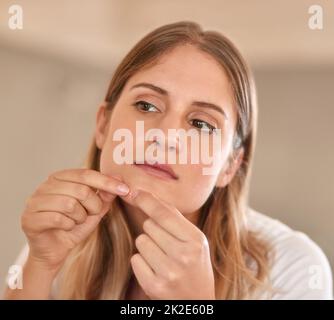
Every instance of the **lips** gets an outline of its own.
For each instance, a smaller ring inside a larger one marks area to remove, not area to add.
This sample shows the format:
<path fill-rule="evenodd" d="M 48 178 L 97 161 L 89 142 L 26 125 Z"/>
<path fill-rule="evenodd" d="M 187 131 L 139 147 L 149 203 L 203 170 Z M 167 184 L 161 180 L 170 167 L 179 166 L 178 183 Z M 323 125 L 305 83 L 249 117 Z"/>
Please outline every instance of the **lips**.
<path fill-rule="evenodd" d="M 149 163 L 145 161 L 144 163 L 133 163 L 137 166 L 141 166 L 150 168 L 164 173 L 170 176 L 170 178 L 171 178 L 176 180 L 180 178 L 178 177 L 170 166 L 166 164 L 158 164 L 160 163 L 149 164 Z"/>

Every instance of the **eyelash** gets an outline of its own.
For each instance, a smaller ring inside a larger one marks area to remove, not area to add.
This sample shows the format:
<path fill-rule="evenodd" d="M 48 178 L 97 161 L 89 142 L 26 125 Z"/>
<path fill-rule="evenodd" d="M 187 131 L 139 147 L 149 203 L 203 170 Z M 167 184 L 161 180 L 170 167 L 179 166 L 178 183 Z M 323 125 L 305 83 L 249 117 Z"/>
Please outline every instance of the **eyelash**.
<path fill-rule="evenodd" d="M 160 112 L 160 110 L 152 104 L 145 101 L 139 101 L 134 104 L 134 106 L 138 107 L 136 108 L 139 109 L 139 106 L 148 105 L 152 106 Z M 150 111 L 139 110 L 142 112 L 148 112 Z"/>
<path fill-rule="evenodd" d="M 198 119 L 194 119 L 191 121 L 196 121 L 204 124 L 208 127 L 209 133 L 210 134 L 214 133 L 214 132 L 218 129 L 208 123 L 202 120 Z"/>
<path fill-rule="evenodd" d="M 146 105 L 152 106 L 156 109 L 159 110 L 158 113 L 160 110 L 152 104 L 145 101 L 138 101 L 133 105 L 141 112 L 148 113 L 149 111 L 140 110 L 140 106 L 148 106 Z M 190 121 L 194 121 L 199 122 L 207 126 L 210 134 L 214 133 L 217 129 L 217 128 L 211 125 L 205 121 L 198 119 L 194 119 Z M 201 129 L 200 127 L 199 129 Z"/>

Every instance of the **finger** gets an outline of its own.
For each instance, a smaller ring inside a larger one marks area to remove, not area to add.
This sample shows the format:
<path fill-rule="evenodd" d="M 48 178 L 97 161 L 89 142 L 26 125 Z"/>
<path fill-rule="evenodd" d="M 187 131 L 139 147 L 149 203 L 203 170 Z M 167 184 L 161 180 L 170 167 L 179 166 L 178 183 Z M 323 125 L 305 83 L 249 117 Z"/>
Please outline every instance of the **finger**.
<path fill-rule="evenodd" d="M 139 284 L 143 289 L 146 294 L 148 293 L 148 288 L 150 288 L 151 284 L 156 282 L 156 277 L 154 273 L 147 263 L 139 253 L 135 253 L 131 258 L 130 261 L 135 275 L 137 279 Z"/>
<path fill-rule="evenodd" d="M 114 194 L 103 191 L 98 190 L 97 195 L 105 202 L 112 202 L 116 196 L 115 194 L 114 196 Z"/>
<path fill-rule="evenodd" d="M 69 169 L 61 171 L 55 173 L 50 176 L 51 179 L 55 179 L 65 181 L 84 184 L 94 188 L 119 195 L 126 195 L 129 191 L 129 187 L 124 183 L 119 181 L 119 179 L 109 176 L 103 174 L 98 171 L 89 169 Z"/>
<path fill-rule="evenodd" d="M 84 223 L 76 225 L 71 231 L 71 235 L 74 236 L 77 241 L 80 242 L 86 238 L 97 226 L 105 214 L 109 211 L 111 203 L 104 202 L 105 206 L 106 207 L 102 210 L 101 214 L 95 215 L 88 215 L 86 220 Z"/>
<path fill-rule="evenodd" d="M 195 236 L 197 232 L 197 228 L 188 220 L 174 207 L 168 204 L 160 199 L 155 195 L 149 192 L 142 190 L 137 190 L 136 194 L 132 198 L 130 201 L 136 206 L 140 208 L 143 211 L 151 218 L 162 227 L 171 234 L 177 238 L 182 241 L 189 241 Z"/>
<path fill-rule="evenodd" d="M 77 199 L 82 205 L 86 210 L 88 214 L 99 214 L 103 205 L 102 200 L 105 200 L 105 198 L 103 199 L 99 196 L 101 193 L 97 194 L 92 188 L 86 185 L 66 181 L 62 181 L 54 180 L 53 182 L 45 184 L 42 188 L 38 190 L 39 193 L 48 194 L 52 194 L 65 195 L 70 196 Z"/>
<path fill-rule="evenodd" d="M 86 220 L 87 216 L 87 212 L 79 202 L 74 198 L 66 195 L 50 194 L 39 194 L 41 195 L 36 195 L 30 199 L 27 203 L 27 210 L 32 212 L 51 211 L 63 213 L 63 214 L 72 219 L 77 223 L 82 223 Z"/>
<path fill-rule="evenodd" d="M 172 264 L 171 261 L 167 256 L 157 245 L 149 236 L 143 233 L 136 238 L 135 243 L 138 250 L 141 255 L 156 274 L 163 275 L 167 275 L 172 268 Z"/>
<path fill-rule="evenodd" d="M 179 240 L 157 224 L 155 221 L 150 218 L 149 218 L 144 221 L 143 225 L 143 229 L 144 231 L 165 253 L 167 255 L 170 257 L 177 259 L 177 250 L 174 249 L 178 247 L 178 246 L 184 243 Z"/>
<path fill-rule="evenodd" d="M 35 233 L 40 233 L 49 229 L 58 229 L 68 231 L 72 230 L 75 226 L 75 222 L 71 219 L 60 213 L 56 212 L 29 212 L 31 213 L 22 216 L 22 226 L 24 230 Z"/>

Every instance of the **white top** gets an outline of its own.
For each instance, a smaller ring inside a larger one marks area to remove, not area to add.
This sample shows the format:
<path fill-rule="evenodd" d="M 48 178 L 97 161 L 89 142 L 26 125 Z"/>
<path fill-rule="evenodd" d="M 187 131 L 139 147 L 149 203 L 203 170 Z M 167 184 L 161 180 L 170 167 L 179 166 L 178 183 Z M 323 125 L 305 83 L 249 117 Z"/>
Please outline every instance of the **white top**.
<path fill-rule="evenodd" d="M 294 299 L 299 300 L 305 300 L 312 299 L 317 300 L 326 299 L 333 300 L 332 275 L 330 266 L 326 256 L 320 247 L 304 233 L 299 231 L 294 230 L 280 221 L 249 208 L 248 229 L 255 231 L 259 231 L 264 238 L 273 246 L 276 254 L 270 276 L 273 287 L 279 291 L 270 296 L 265 292 L 260 293 L 252 298 L 257 299 L 290 300 Z M 28 245 L 26 244 L 17 258 L 15 265 L 23 265 L 27 257 L 29 249 Z M 56 286 L 56 279 L 55 279 L 50 298 L 57 297 Z"/>

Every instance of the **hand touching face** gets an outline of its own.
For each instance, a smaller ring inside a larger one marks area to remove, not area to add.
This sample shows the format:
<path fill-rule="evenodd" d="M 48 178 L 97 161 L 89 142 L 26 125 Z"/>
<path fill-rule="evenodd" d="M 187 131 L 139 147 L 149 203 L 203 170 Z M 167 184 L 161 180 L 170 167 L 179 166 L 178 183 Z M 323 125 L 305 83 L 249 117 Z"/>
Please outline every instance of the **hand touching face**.
<path fill-rule="evenodd" d="M 187 219 L 174 207 L 168 204 L 153 194 L 142 190 L 121 197 L 127 202 L 145 212 L 148 218 L 144 221 L 143 228 L 144 232 L 137 237 L 135 241 L 138 252 L 131 257 L 131 265 L 139 284 L 146 294 L 152 299 L 215 299 L 214 277 L 210 257 L 209 245 L 206 237 L 196 226 Z"/>

